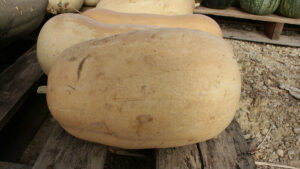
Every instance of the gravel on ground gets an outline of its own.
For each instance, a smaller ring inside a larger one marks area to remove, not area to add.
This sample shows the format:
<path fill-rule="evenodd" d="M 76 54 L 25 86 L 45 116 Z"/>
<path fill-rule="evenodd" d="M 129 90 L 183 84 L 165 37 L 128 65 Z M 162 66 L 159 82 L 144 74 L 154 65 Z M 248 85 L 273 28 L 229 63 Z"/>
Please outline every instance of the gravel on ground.
<path fill-rule="evenodd" d="M 242 79 L 242 91 L 240 103 L 240 107 L 236 114 L 236 117 L 243 131 L 245 139 L 249 142 L 252 154 L 256 161 L 268 162 L 278 164 L 288 165 L 300 168 L 300 102 L 299 98 L 300 94 L 300 48 L 296 48 L 286 47 L 233 40 L 228 40 L 233 46 L 237 61 L 240 67 Z M 259 167 L 262 168 L 270 168 L 268 167 Z"/>

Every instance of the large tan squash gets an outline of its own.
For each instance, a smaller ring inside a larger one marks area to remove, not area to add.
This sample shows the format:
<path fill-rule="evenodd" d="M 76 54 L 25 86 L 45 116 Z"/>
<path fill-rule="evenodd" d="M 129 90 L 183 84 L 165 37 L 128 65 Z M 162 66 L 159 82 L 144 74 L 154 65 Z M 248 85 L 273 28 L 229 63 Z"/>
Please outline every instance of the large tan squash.
<path fill-rule="evenodd" d="M 192 14 L 186 15 L 170 16 L 151 14 L 141 14 L 121 13 L 99 8 L 93 8 L 95 9 L 88 10 L 83 13 L 82 14 L 103 23 L 110 24 L 139 24 L 156 26 L 163 27 L 184 28 L 188 28 L 198 30 L 200 30 L 211 33 L 220 37 L 222 37 L 222 32 L 218 24 L 214 20 L 207 16 L 199 14 L 194 15 Z"/>
<path fill-rule="evenodd" d="M 146 29 L 150 28 L 149 26 L 133 25 L 126 25 L 118 24 L 120 25 L 108 24 L 103 24 L 95 21 L 87 17 L 77 14 L 61 14 L 50 19 L 42 28 L 38 38 L 37 45 L 37 57 L 43 71 L 44 71 L 47 75 L 52 65 L 63 50 L 75 44 L 89 40 L 93 39 L 106 37 L 125 32 L 142 29 Z"/>
<path fill-rule="evenodd" d="M 76 137 L 95 142 L 129 149 L 158 148 L 180 146 L 206 140 L 216 136 L 227 127 L 233 118 L 239 102 L 241 83 L 239 69 L 236 62 L 233 58 L 233 53 L 224 40 L 205 32 L 186 29 L 166 29 L 162 28 L 126 33 L 103 39 L 89 41 L 71 47 L 64 51 L 51 70 L 48 79 L 47 102 L 52 115 L 56 118 L 63 128 Z"/>
<path fill-rule="evenodd" d="M 171 15 L 175 15 L 192 14 L 195 6 L 195 4 L 194 0 L 100 0 L 100 1 L 97 6 L 97 8 L 102 8 L 120 12 L 131 13 L 148 13 L 152 14 Z"/>

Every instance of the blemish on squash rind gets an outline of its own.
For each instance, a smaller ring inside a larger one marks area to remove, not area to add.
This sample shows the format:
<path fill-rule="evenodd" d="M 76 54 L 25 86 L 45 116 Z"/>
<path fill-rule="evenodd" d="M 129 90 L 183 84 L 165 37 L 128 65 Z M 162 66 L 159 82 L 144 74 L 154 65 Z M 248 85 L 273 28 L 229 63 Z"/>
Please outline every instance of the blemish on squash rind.
<path fill-rule="evenodd" d="M 110 130 L 109 126 L 104 122 L 96 122 L 98 123 L 94 123 L 93 126 L 97 128 L 100 128 L 104 130 L 103 133 L 110 136 L 117 137 L 118 137 L 114 132 Z"/>
<path fill-rule="evenodd" d="M 193 142 L 198 140 L 195 138 L 191 138 L 187 140 L 190 142 Z"/>
<path fill-rule="evenodd" d="M 149 115 L 141 115 L 135 118 L 138 120 L 139 124 L 141 124 L 141 125 L 145 123 L 153 121 L 153 118 Z"/>
<path fill-rule="evenodd" d="M 83 66 L 86 60 L 92 56 L 89 55 L 85 57 L 80 61 L 80 62 L 77 69 L 77 80 L 81 79 L 80 78 L 81 72 L 83 68 Z"/>
<path fill-rule="evenodd" d="M 137 122 L 136 133 L 139 137 L 140 135 L 140 133 L 142 129 L 144 124 L 153 121 L 153 118 L 149 115 L 141 115 L 136 117 Z"/>
<path fill-rule="evenodd" d="M 103 72 L 101 72 L 97 74 L 96 77 L 98 78 L 105 75 L 105 73 Z"/>
<path fill-rule="evenodd" d="M 75 90 L 77 89 L 71 85 L 67 85 L 70 89 Z"/>
<path fill-rule="evenodd" d="M 76 57 L 72 57 L 67 60 L 71 62 L 73 61 L 76 61 L 78 59 Z"/>
<path fill-rule="evenodd" d="M 112 109 L 112 106 L 110 105 L 111 104 L 105 103 L 104 107 L 105 105 L 105 109 L 110 110 Z"/>

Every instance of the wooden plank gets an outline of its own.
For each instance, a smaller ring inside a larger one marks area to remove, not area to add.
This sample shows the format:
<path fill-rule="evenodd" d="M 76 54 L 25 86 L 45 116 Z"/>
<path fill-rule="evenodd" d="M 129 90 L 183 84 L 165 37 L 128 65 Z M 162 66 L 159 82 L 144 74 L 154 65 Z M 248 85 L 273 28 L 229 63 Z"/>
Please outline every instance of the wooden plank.
<path fill-rule="evenodd" d="M 33 167 L 25 165 L 21 164 L 6 162 L 4 162 L 0 161 L 0 169 L 30 169 Z"/>
<path fill-rule="evenodd" d="M 200 157 L 200 153 L 196 143 L 195 144 L 186 146 L 174 148 L 161 149 L 158 149 L 156 153 L 156 169 L 202 169 L 202 163 Z"/>
<path fill-rule="evenodd" d="M 300 19 L 297 19 L 289 18 L 273 14 L 269 15 L 256 15 L 245 12 L 238 8 L 234 7 L 230 7 L 226 9 L 212 9 L 201 6 L 199 7 L 194 9 L 194 13 L 197 14 L 206 14 L 211 15 L 224 16 L 238 18 L 254 20 L 265 21 L 270 22 L 285 23 L 297 25 L 300 25 Z"/>
<path fill-rule="evenodd" d="M 279 39 L 282 32 L 283 31 L 284 23 L 277 23 L 271 22 L 267 22 L 266 24 L 265 22 L 265 26 L 264 29 L 265 33 L 269 38 L 273 40 L 277 40 Z"/>
<path fill-rule="evenodd" d="M 87 142 L 76 138 L 72 136 L 67 133 L 60 127 L 58 123 L 56 123 L 50 136 L 47 142 L 38 158 L 33 167 L 33 169 L 93 169 L 103 169 L 106 156 L 106 150 L 107 150 L 106 146 L 98 144 Z"/>
<path fill-rule="evenodd" d="M 250 153 L 249 154 L 248 146 L 246 142 L 242 136 L 238 123 L 234 120 L 226 130 L 221 133 L 218 137 L 207 141 L 192 145 L 182 147 L 165 149 L 158 149 L 156 155 L 157 153 L 157 163 L 156 168 L 159 169 L 210 169 L 231 169 L 235 168 L 246 169 L 256 169 L 255 164 Z"/>
<path fill-rule="evenodd" d="M 10 66 L 11 65 L 21 56 L 36 43 L 36 41 L 32 41 L 25 39 L 23 37 L 15 41 L 11 43 L 12 44 L 6 43 L 7 46 L 5 47 L 0 45 L 0 73 Z"/>
<path fill-rule="evenodd" d="M 33 47 L 23 55 L 12 65 L 0 74 L 0 131 L 4 126 L 14 114 L 18 108 L 22 103 L 27 96 L 28 98 L 28 93 L 33 85 L 39 80 L 43 73 L 42 72 L 36 58 L 36 52 L 35 47 Z"/>
<path fill-rule="evenodd" d="M 110 147 L 108 149 L 107 156 L 105 164 L 105 169 L 153 169 L 155 168 L 155 164 L 154 149 L 133 150 L 119 149 L 120 148 Z"/>
<path fill-rule="evenodd" d="M 250 153 L 248 145 L 245 139 L 243 138 L 241 130 L 238 123 L 234 120 L 226 130 L 220 134 L 217 138 L 209 140 L 205 142 L 199 143 L 200 151 L 202 159 L 204 169 L 223 169 L 227 168 L 238 169 L 256 169 L 255 163 Z"/>
<path fill-rule="evenodd" d="M 27 99 L 5 127 L 1 130 L 0 135 L 0 160 L 14 162 L 18 162 L 22 156 L 23 153 L 28 145 L 31 141 L 45 119 L 48 114 L 48 109 L 45 95 L 32 94 L 34 95 L 30 95 L 30 99 Z"/>
<path fill-rule="evenodd" d="M 298 36 L 289 36 L 281 35 L 279 40 L 272 40 L 265 36 L 263 32 L 254 31 L 246 31 L 239 29 L 230 28 L 222 29 L 224 38 L 234 39 L 238 40 L 242 40 L 255 42 L 266 43 L 278 45 L 288 46 L 295 47 L 300 47 L 300 37 Z"/>

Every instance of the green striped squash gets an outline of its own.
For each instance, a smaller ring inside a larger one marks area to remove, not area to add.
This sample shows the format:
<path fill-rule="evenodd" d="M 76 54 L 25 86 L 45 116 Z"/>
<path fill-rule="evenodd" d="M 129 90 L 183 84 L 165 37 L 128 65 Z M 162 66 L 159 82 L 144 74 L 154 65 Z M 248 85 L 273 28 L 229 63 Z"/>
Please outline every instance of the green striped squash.
<path fill-rule="evenodd" d="M 294 18 L 300 18 L 300 0 L 281 0 L 280 6 L 279 9 L 279 13 L 284 16 Z"/>
<path fill-rule="evenodd" d="M 280 0 L 240 0 L 240 5 L 242 9 L 250 13 L 260 15 L 265 15 L 270 14 L 277 10 L 278 7 L 280 3 Z M 295 0 L 298 1 L 300 0 Z"/>

